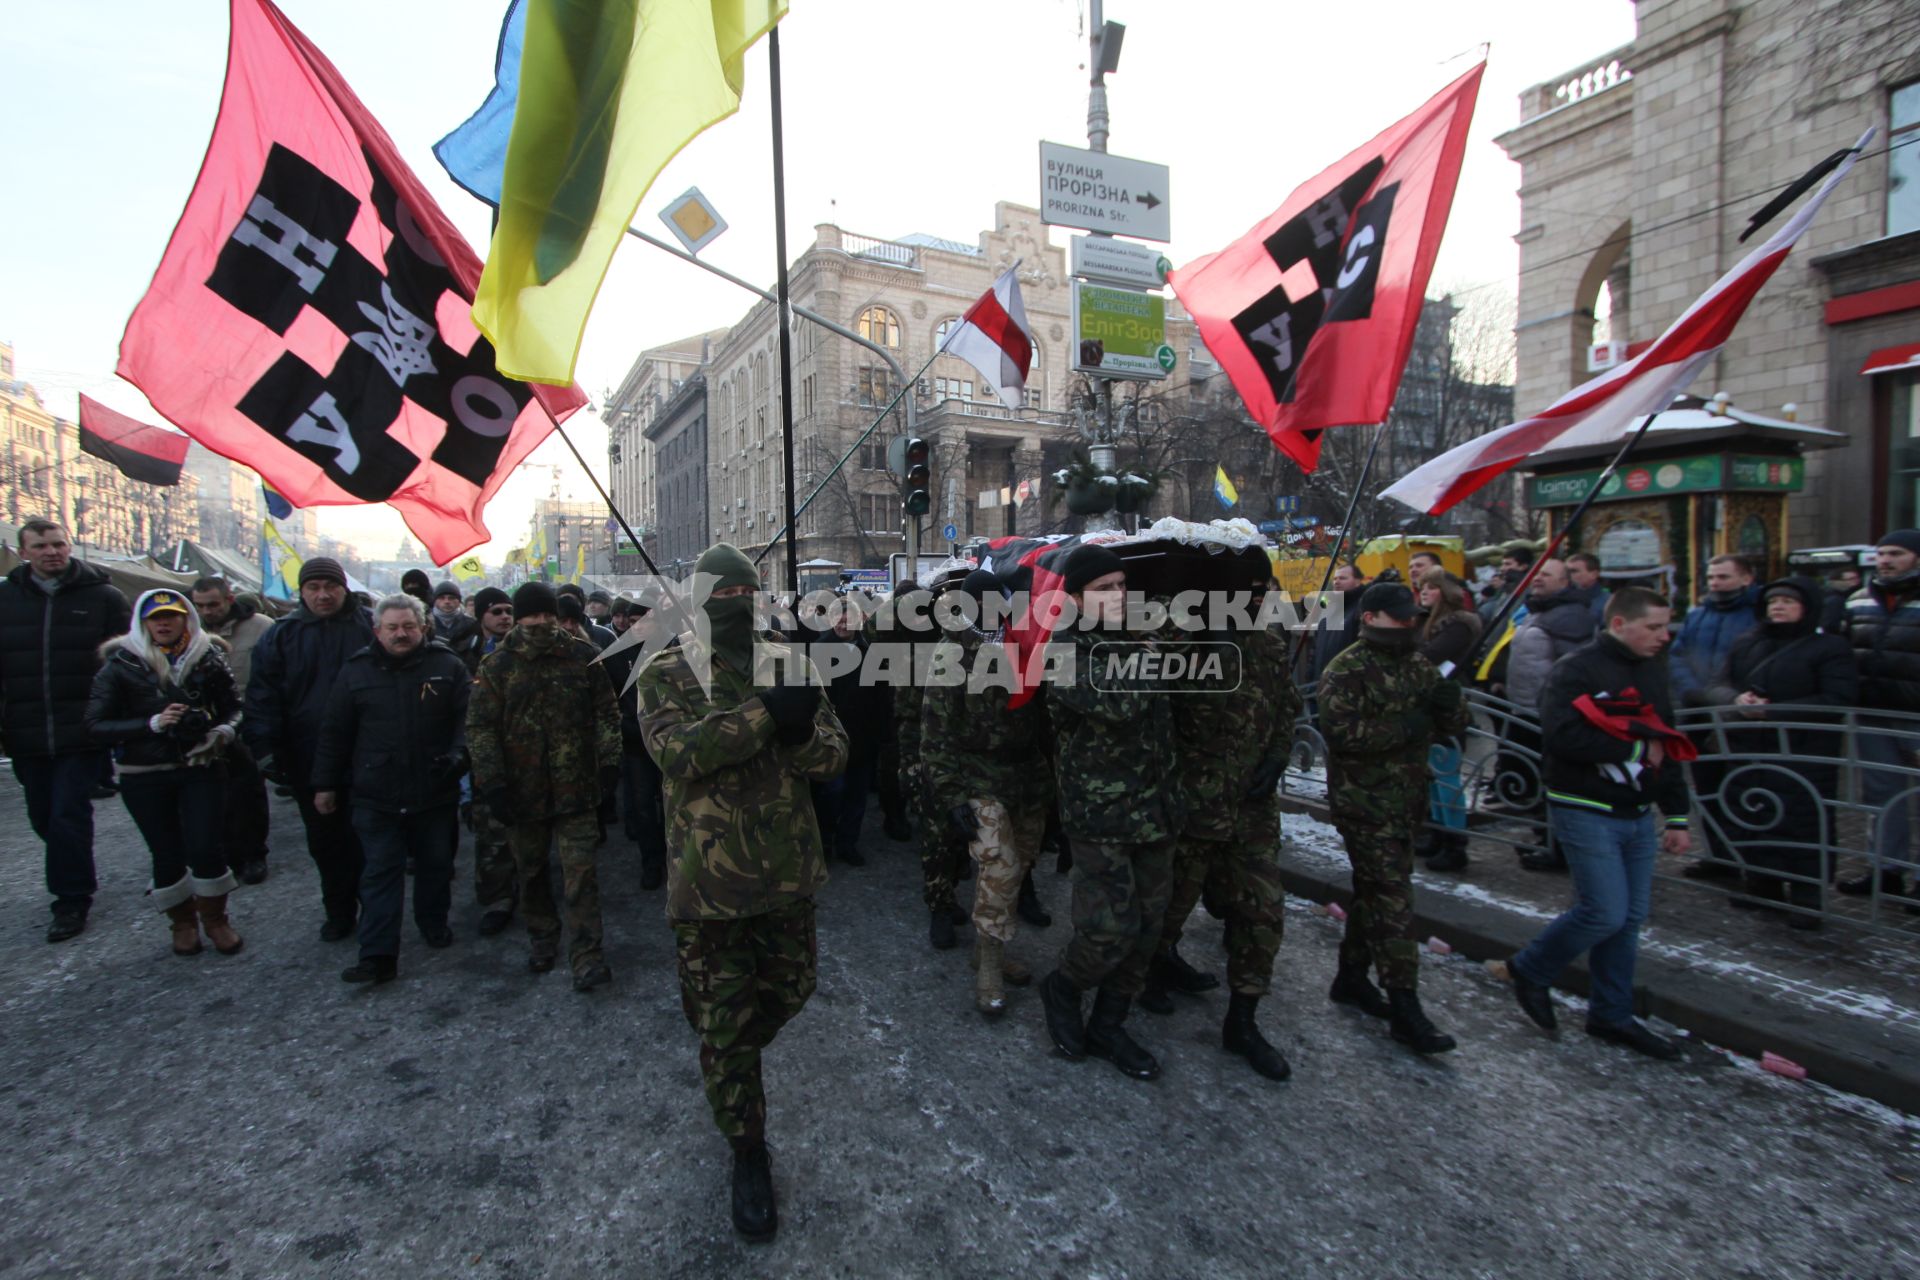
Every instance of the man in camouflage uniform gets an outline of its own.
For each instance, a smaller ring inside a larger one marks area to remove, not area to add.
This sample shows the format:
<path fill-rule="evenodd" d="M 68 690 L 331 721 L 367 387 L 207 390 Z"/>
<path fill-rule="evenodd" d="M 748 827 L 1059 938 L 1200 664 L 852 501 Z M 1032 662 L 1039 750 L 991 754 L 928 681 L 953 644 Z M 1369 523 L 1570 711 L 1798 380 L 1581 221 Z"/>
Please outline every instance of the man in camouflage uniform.
<path fill-rule="evenodd" d="M 1089 1053 L 1108 1059 L 1125 1074 L 1148 1081 L 1160 1075 L 1159 1063 L 1127 1033 L 1123 1023 L 1144 982 L 1171 894 L 1172 842 L 1182 827 L 1170 695 L 1161 687 L 1115 673 L 1109 659 L 1154 643 L 1123 631 L 1127 590 L 1124 564 L 1105 546 L 1076 547 L 1061 566 L 1064 585 L 1084 621 L 1074 635 L 1074 680 L 1051 683 L 1047 695 L 1056 741 L 1055 769 L 1064 826 L 1074 849 L 1072 908 L 1074 932 L 1058 966 L 1040 987 L 1049 1031 L 1061 1053 L 1073 1061 Z M 1082 1023 L 1080 995 L 1097 988 L 1092 1014 Z"/>
<path fill-rule="evenodd" d="M 1454 1049 L 1455 1039 L 1438 1031 L 1422 1010 L 1417 993 L 1418 949 L 1411 935 L 1413 842 L 1426 813 L 1429 781 L 1428 752 L 1433 742 L 1464 733 L 1467 718 L 1461 685 L 1442 677 L 1417 650 L 1416 607 L 1410 590 L 1400 583 L 1375 583 L 1360 596 L 1361 639 L 1330 662 L 1320 681 L 1318 699 L 1329 756 L 1328 771 L 1331 816 L 1342 836 L 1352 868 L 1353 895 L 1330 999 L 1389 1019 L 1392 1036 L 1422 1055 Z M 1367 980 L 1369 962 L 1378 970 L 1386 997 Z"/>
<path fill-rule="evenodd" d="M 467 813 L 473 837 L 475 898 L 482 912 L 476 929 L 481 936 L 498 935 L 511 923 L 518 897 L 518 875 L 506 825 L 476 793 Z M 480 625 L 479 642 L 473 651 L 474 667 L 502 645 L 513 626 L 511 598 L 502 590 L 491 586 L 480 589 L 473 597 L 476 618 Z"/>
<path fill-rule="evenodd" d="M 803 1006 L 815 987 L 815 895 L 826 879 L 824 852 L 807 784 L 835 777 L 847 767 L 849 741 L 810 661 L 798 647 L 754 640 L 757 570 L 739 549 L 722 542 L 702 553 L 695 570 L 717 583 L 704 604 L 708 638 L 684 637 L 680 646 L 654 655 L 641 670 L 637 686 L 642 737 L 663 774 L 668 819 L 668 914 L 675 936 L 684 1013 L 698 1035 L 704 1087 L 717 1125 L 733 1149 L 732 1214 L 736 1230 L 753 1241 L 772 1238 L 778 1225 L 766 1141 L 766 1104 L 761 1075 L 761 1053 Z"/>
<path fill-rule="evenodd" d="M 956 884 L 967 857 L 966 840 L 932 807 L 922 753 L 922 726 L 925 689 L 921 680 L 926 663 L 915 661 L 913 680 L 893 685 L 893 715 L 901 785 L 919 827 L 924 902 L 930 917 L 929 940 L 934 949 L 951 949 L 956 945 L 955 926 L 969 918 L 956 902 Z M 889 603 L 887 628 L 882 634 L 883 641 L 907 646 L 916 657 L 922 649 L 931 649 L 939 640 L 930 613 L 931 595 L 904 579 Z"/>
<path fill-rule="evenodd" d="M 1003 620 L 989 614 L 1002 600 L 998 579 L 987 570 L 973 570 L 957 588 L 961 604 L 971 603 L 977 622 L 949 632 L 934 651 L 929 670 L 922 717 L 923 763 L 932 800 L 933 821 L 947 826 L 968 844 L 976 869 L 973 917 L 976 1008 L 993 1017 L 1005 1012 L 1004 984 L 1024 985 L 1031 979 L 1027 968 L 1004 954 L 1016 931 L 1014 922 L 1023 883 L 1035 860 L 1053 797 L 1052 771 L 1045 753 L 1041 704 L 1037 697 L 1016 709 L 1008 704 L 1019 677 L 1007 650 L 978 624 L 998 627 Z"/>
<path fill-rule="evenodd" d="M 1186 921 L 1204 895 L 1211 912 L 1224 916 L 1230 997 L 1223 1032 L 1223 1048 L 1244 1056 L 1259 1074 L 1278 1081 L 1292 1074 L 1285 1057 L 1263 1037 L 1254 1018 L 1258 1001 L 1267 993 L 1284 926 L 1285 894 L 1278 858 L 1280 818 L 1276 785 L 1288 759 L 1301 700 L 1290 676 L 1290 647 L 1284 633 L 1261 629 L 1232 633 L 1198 633 L 1182 646 L 1199 663 L 1211 655 L 1224 656 L 1217 673 L 1203 667 L 1173 704 L 1182 771 L 1185 824 L 1175 850 L 1172 894 L 1141 1006 L 1157 1013 L 1173 1012 L 1169 988 L 1195 993 L 1219 985 L 1213 975 L 1196 972 L 1176 952 Z M 1267 585 L 1261 584 L 1252 603 L 1257 610 Z"/>
<path fill-rule="evenodd" d="M 575 991 L 587 992 L 612 980 L 604 958 L 595 853 L 599 804 L 618 784 L 621 745 L 614 693 L 605 671 L 594 664 L 599 649 L 565 634 L 558 626 L 556 595 L 545 582 L 522 584 L 513 597 L 514 626 L 499 647 L 480 664 L 468 709 L 468 741 L 476 797 L 494 817 L 506 823 L 520 882 L 520 899 L 530 938 L 529 970 L 542 974 L 556 965 L 561 930 L 549 879 L 549 848 L 556 850 L 565 886 L 570 965 Z"/>

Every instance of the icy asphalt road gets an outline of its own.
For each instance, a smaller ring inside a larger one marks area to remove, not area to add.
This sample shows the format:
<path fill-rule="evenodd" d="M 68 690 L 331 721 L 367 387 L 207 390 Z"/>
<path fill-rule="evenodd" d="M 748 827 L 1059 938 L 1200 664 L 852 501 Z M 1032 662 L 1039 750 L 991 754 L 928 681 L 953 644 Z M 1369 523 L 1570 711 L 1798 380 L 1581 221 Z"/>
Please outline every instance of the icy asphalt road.
<path fill-rule="evenodd" d="M 248 946 L 240 957 L 170 957 L 162 918 L 141 904 L 146 856 L 117 801 L 100 805 L 101 900 L 82 940 L 46 945 L 38 853 L 13 786 L 0 793 L 0 1095 L 10 1138 L 0 1190 L 0 1276 L 1332 1276 L 1911 1276 L 1920 1273 L 1920 1126 L 1874 1105 L 1768 1075 L 1698 1044 L 1680 1065 L 1649 1063 L 1582 1036 L 1578 1006 L 1562 1003 L 1563 1041 L 1542 1038 L 1477 965 L 1429 956 L 1422 978 L 1430 1012 L 1463 1046 L 1440 1061 L 1415 1060 L 1372 1023 L 1326 1003 L 1337 925 L 1296 909 L 1262 1021 L 1297 1067 L 1292 1083 L 1268 1085 L 1216 1046 L 1220 993 L 1133 1024 L 1167 1069 L 1153 1085 L 1051 1054 L 1030 989 L 998 1026 L 971 1013 L 965 951 L 929 951 L 913 858 L 874 835 L 866 869 L 837 871 L 820 904 L 820 991 L 767 1056 L 781 1236 L 769 1247 L 736 1243 L 725 1215 L 727 1156 L 706 1112 L 658 895 L 641 894 L 630 854 L 608 854 L 602 875 L 614 989 L 580 997 L 560 973 L 530 977 L 519 932 L 477 940 L 466 868 L 456 885 L 456 947 L 430 953 L 407 928 L 399 983 L 370 992 L 338 982 L 353 945 L 318 942 L 317 890 L 290 805 L 276 804 L 274 877 L 233 899 Z M 1066 880 L 1041 877 L 1056 925 L 1023 934 L 1013 951 L 1043 969 L 1065 939 Z M 1201 918 L 1185 952 L 1217 967 L 1219 926 Z"/>

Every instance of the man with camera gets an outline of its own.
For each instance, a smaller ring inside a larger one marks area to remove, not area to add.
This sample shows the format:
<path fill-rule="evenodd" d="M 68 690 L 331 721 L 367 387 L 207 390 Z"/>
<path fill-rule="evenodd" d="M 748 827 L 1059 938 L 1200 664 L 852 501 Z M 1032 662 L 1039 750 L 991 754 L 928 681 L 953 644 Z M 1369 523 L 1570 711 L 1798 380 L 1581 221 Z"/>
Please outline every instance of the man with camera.
<path fill-rule="evenodd" d="M 311 776 L 316 810 L 329 816 L 337 811 L 340 790 L 353 788 L 351 823 L 366 853 L 360 886 L 359 961 L 341 975 L 349 983 L 385 983 L 395 978 L 408 858 L 415 858 L 414 919 L 428 946 L 443 949 L 453 941 L 448 923 L 460 777 L 466 771 L 465 721 L 470 685 L 465 663 L 444 641 L 431 635 L 423 609 L 410 594 L 386 596 L 376 608 L 375 642 L 349 658 L 334 685 L 320 732 Z"/>

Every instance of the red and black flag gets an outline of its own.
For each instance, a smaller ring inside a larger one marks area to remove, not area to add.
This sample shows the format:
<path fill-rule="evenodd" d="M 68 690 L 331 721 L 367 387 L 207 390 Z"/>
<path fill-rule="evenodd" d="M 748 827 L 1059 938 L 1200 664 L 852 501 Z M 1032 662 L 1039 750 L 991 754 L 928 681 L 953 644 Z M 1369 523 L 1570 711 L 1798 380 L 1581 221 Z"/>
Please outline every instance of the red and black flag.
<path fill-rule="evenodd" d="M 1274 443 L 1308 472 L 1317 467 L 1320 432 L 1330 427 L 1381 423 L 1395 398 L 1458 179 L 1471 115 L 1485 63 L 1480 63 L 1416 111 L 1295 190 L 1280 207 L 1239 240 L 1170 274 L 1169 282 L 1255 420 L 1265 427 Z"/>
<path fill-rule="evenodd" d="M 183 464 L 191 442 L 188 436 L 141 423 L 117 412 L 83 394 L 79 396 L 79 432 L 82 451 L 111 463 L 131 480 L 155 486 L 173 486 L 179 483 Z"/>
<path fill-rule="evenodd" d="M 297 507 L 386 502 L 400 513 L 437 563 L 448 563 L 489 536 L 481 513 L 508 475 L 585 397 L 577 387 L 532 387 L 498 372 L 492 345 L 474 329 L 469 310 L 482 265 L 337 70 L 269 0 L 231 0 L 232 31 L 223 99 L 200 175 L 147 294 L 135 309 L 121 346 L 119 373 L 142 389 L 159 412 L 208 448 L 251 467 Z"/>

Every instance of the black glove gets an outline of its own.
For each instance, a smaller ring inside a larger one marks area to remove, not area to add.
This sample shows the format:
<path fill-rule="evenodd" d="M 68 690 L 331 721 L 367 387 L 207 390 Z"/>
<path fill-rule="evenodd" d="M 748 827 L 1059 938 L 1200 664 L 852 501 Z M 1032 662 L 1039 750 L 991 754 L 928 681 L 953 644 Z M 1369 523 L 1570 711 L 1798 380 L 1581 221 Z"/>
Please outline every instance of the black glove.
<path fill-rule="evenodd" d="M 468 764 L 465 752 L 452 752 L 436 757 L 430 766 L 429 779 L 434 786 L 443 786 L 455 783 L 467 770 Z"/>
<path fill-rule="evenodd" d="M 1401 721 L 1408 745 L 1425 745 L 1431 743 L 1434 733 L 1433 719 L 1425 708 L 1404 714 Z"/>
<path fill-rule="evenodd" d="M 813 720 L 820 698 L 820 688 L 813 685 L 778 685 L 760 690 L 759 697 L 776 725 L 776 737 L 784 744 L 794 746 L 803 745 L 812 738 L 814 730 Z"/>
<path fill-rule="evenodd" d="M 1242 799 L 1249 801 L 1271 799 L 1281 776 L 1284 772 L 1287 761 L 1285 757 L 1271 757 L 1262 761 L 1249 780 Z"/>
<path fill-rule="evenodd" d="M 948 810 L 948 821 L 953 827 L 970 840 L 978 837 L 980 829 L 978 817 L 970 804 L 961 804 Z"/>
<path fill-rule="evenodd" d="M 1464 702 L 1465 689 L 1460 683 L 1449 678 L 1442 678 L 1431 688 L 1428 699 L 1428 711 L 1436 721 L 1451 718 Z"/>

